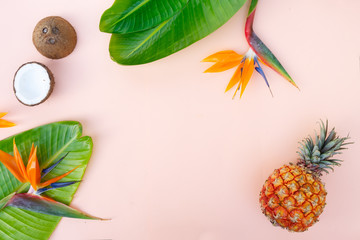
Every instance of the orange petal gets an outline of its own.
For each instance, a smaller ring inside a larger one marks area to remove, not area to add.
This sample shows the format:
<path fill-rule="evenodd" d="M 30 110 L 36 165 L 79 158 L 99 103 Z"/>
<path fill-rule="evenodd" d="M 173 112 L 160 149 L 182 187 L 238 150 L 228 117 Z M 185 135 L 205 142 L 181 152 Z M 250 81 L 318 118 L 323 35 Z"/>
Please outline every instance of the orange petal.
<path fill-rule="evenodd" d="M 237 86 L 233 96 L 233 100 L 236 95 L 238 90 L 240 89 L 242 81 L 241 82 L 242 74 L 240 77 L 240 82 L 239 80 L 238 86 Z"/>
<path fill-rule="evenodd" d="M 41 177 L 41 173 L 38 161 L 36 154 L 37 150 L 37 148 L 34 149 L 34 145 L 32 145 L 31 153 L 29 159 L 27 166 L 27 175 L 30 183 L 34 190 L 37 190 L 37 186 L 40 182 Z"/>
<path fill-rule="evenodd" d="M 235 67 L 240 64 L 241 60 L 240 58 L 239 60 L 225 61 L 221 61 L 215 64 L 211 67 L 206 70 L 205 73 L 212 73 L 225 71 Z"/>
<path fill-rule="evenodd" d="M 242 84 L 241 88 L 240 99 L 244 92 L 247 85 L 252 75 L 255 68 L 254 65 L 254 60 L 252 57 L 251 59 L 247 59 L 245 62 L 243 73 L 243 75 L 241 80 L 241 84 Z"/>
<path fill-rule="evenodd" d="M 230 56 L 234 57 L 238 57 L 242 58 L 243 57 L 235 52 L 236 51 L 230 50 L 224 50 L 226 51 L 221 51 L 211 55 L 201 61 L 204 62 L 217 62 L 222 60 Z"/>
<path fill-rule="evenodd" d="M 28 179 L 24 164 L 20 154 L 18 150 L 15 142 L 15 137 L 13 141 L 14 149 L 14 156 L 18 169 L 20 173 L 27 182 L 28 180 Z"/>
<path fill-rule="evenodd" d="M 13 123 L 9 121 L 2 119 L 0 119 L 0 128 L 12 127 L 16 125 L 16 124 Z M 7 112 L 0 112 L 0 118 L 5 117 L 3 116 L 7 115 Z"/>
<path fill-rule="evenodd" d="M 34 148 L 34 144 L 32 144 L 32 145 L 29 157 L 30 158 L 33 154 L 36 149 Z"/>
<path fill-rule="evenodd" d="M 16 126 L 14 125 L 17 125 L 9 121 L 2 119 L 0 119 L 0 128 L 4 128 Z"/>
<path fill-rule="evenodd" d="M 58 181 L 63 178 L 70 174 L 72 172 L 79 167 L 79 166 L 75 168 L 68 172 L 64 174 L 49 180 L 43 183 L 40 183 L 39 186 L 40 187 L 42 188 L 47 186 Z"/>
<path fill-rule="evenodd" d="M 241 63 L 239 67 L 236 70 L 230 81 L 227 86 L 226 90 L 224 91 L 227 92 L 229 90 L 238 83 L 240 82 L 241 78 L 241 69 L 243 68 L 244 64 L 245 63 Z"/>
<path fill-rule="evenodd" d="M 0 161 L 20 182 L 26 182 L 28 181 L 24 178 L 19 170 L 14 157 L 9 154 L 4 152 L 0 150 Z"/>

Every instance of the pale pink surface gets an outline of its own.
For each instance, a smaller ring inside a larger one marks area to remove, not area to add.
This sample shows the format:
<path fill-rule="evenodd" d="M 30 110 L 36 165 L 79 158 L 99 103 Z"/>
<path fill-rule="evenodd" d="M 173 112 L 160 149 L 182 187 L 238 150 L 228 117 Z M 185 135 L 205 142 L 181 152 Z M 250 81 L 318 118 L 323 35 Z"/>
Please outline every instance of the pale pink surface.
<path fill-rule="evenodd" d="M 221 28 L 203 40 L 176 54 L 151 64 L 132 67 L 121 66 L 111 61 L 108 52 L 109 35 L 97 30 L 101 13 L 112 4 L 112 0 L 101 1 L 71 0 L 56 1 L 34 0 L 2 1 L 0 10 L 1 48 L 0 63 L 0 111 L 10 111 L 6 119 L 16 122 L 19 126 L 0 130 L 0 139 L 49 122 L 64 120 L 77 120 L 82 122 L 85 134 L 94 139 L 94 151 L 83 181 L 71 204 L 96 216 L 113 219 L 109 221 L 93 221 L 62 219 L 51 239 L 201 240 L 276 239 L 280 240 L 315 239 L 360 239 L 359 177 L 360 163 L 359 159 L 360 127 L 359 101 L 360 77 L 359 63 L 360 47 L 360 2 L 355 0 L 285 0 L 260 0 L 254 28 L 260 37 L 278 57 L 300 88 L 300 92 L 270 69 L 265 69 L 275 97 L 271 96 L 259 74 L 253 77 L 242 99 L 231 100 L 233 92 L 223 93 L 233 71 L 216 74 L 201 73 L 211 64 L 200 63 L 201 59 L 217 51 L 231 49 L 244 53 L 248 48 L 242 31 L 247 10 L 247 5 Z M 264 181 L 274 169 L 297 158 L 296 152 L 299 140 L 314 131 L 320 118 L 329 120 L 342 136 L 350 134 L 355 143 L 342 156 L 345 161 L 342 167 L 336 169 L 334 174 L 323 177 L 328 191 L 327 206 L 318 223 L 305 233 L 295 234 L 272 226 L 261 213 L 258 202 L 258 195 Z M 78 32 L 78 46 L 68 58 L 52 61 L 40 55 L 32 44 L 31 36 L 34 27 L 40 19 L 50 15 L 59 15 L 70 21 Z M 39 61 L 49 66 L 55 75 L 56 85 L 52 96 L 43 104 L 33 108 L 24 106 L 17 101 L 12 91 L 12 78 L 18 67 L 26 61 Z"/>

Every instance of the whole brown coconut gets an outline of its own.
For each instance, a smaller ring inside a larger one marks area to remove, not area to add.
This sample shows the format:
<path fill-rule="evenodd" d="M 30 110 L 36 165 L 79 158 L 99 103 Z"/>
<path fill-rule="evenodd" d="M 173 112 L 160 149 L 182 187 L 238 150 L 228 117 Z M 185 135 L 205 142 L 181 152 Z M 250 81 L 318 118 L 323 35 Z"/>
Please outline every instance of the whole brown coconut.
<path fill-rule="evenodd" d="M 58 16 L 49 16 L 39 21 L 34 30 L 32 39 L 34 44 L 36 48 L 40 53 L 46 57 L 53 59 L 58 59 L 63 58 L 69 55 L 74 49 L 76 45 L 77 41 L 77 36 L 75 31 L 73 27 L 69 22 L 62 18 Z"/>

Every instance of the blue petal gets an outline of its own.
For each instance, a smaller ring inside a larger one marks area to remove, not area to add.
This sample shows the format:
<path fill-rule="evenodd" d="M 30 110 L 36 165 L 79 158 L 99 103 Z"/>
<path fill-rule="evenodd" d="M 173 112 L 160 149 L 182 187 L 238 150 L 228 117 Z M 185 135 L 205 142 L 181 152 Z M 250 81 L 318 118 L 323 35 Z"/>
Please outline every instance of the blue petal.
<path fill-rule="evenodd" d="M 254 66 L 256 62 L 257 66 L 256 68 L 255 66 L 255 69 L 264 79 L 270 91 L 272 96 L 273 96 L 273 93 L 272 92 L 269 84 L 265 74 L 261 67 L 257 58 L 256 56 L 254 59 Z"/>
<path fill-rule="evenodd" d="M 69 186 L 76 183 L 81 182 L 79 181 L 72 181 L 68 182 L 57 182 L 50 184 L 51 189 L 54 189 L 64 187 Z"/>
<path fill-rule="evenodd" d="M 38 189 L 35 193 L 37 195 L 39 195 L 51 189 L 47 188 L 40 188 L 42 189 Z"/>
<path fill-rule="evenodd" d="M 67 153 L 54 164 L 49 167 L 42 170 L 42 174 L 41 178 L 43 178 L 45 176 L 57 166 L 69 153 L 69 152 Z"/>
<path fill-rule="evenodd" d="M 72 181 L 70 182 L 58 182 L 50 184 L 50 188 L 53 189 L 58 188 L 65 187 L 75 184 L 73 183 L 77 183 L 81 181 Z"/>
<path fill-rule="evenodd" d="M 69 186 L 76 183 L 80 182 L 81 181 L 73 181 L 69 182 L 58 182 L 50 184 L 49 187 L 42 188 L 37 190 L 36 193 L 37 194 L 39 195 L 45 192 L 50 190 L 64 187 Z"/>
<path fill-rule="evenodd" d="M 259 61 L 258 62 L 258 58 L 256 55 L 254 58 L 254 67 L 256 63 L 258 67 L 261 67 Z"/>

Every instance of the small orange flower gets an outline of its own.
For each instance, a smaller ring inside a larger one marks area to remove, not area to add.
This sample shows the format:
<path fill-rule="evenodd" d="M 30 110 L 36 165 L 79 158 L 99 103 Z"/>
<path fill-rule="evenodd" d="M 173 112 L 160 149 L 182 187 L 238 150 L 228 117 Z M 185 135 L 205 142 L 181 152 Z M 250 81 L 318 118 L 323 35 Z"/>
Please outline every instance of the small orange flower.
<path fill-rule="evenodd" d="M 77 167 L 66 173 L 62 175 L 41 183 L 42 173 L 43 171 L 43 177 L 54 168 L 64 157 L 60 159 L 57 163 L 46 169 L 45 169 L 41 172 L 38 161 L 36 153 L 37 153 L 37 147 L 34 147 L 33 143 L 30 153 L 29 159 L 26 168 L 17 147 L 14 138 L 13 144 L 14 156 L 11 155 L 0 150 L 0 162 L 4 164 L 7 169 L 22 183 L 30 182 L 32 189 L 29 191 L 35 191 L 35 193 L 40 194 L 45 191 L 56 188 L 70 185 L 76 182 L 61 183 L 53 184 L 65 177 L 75 170 Z M 50 188 L 46 187 L 50 186 Z"/>
<path fill-rule="evenodd" d="M 11 127 L 15 126 L 16 124 L 13 123 L 3 119 L 1 119 L 3 117 L 8 114 L 5 112 L 0 112 L 0 124 L 0 128 L 4 128 Z"/>
<path fill-rule="evenodd" d="M 255 33 L 253 29 L 253 25 L 257 2 L 257 0 L 252 0 L 250 6 L 249 12 L 245 26 L 245 35 L 250 48 L 245 55 L 241 55 L 231 50 L 223 51 L 214 54 L 204 59 L 203 62 L 214 62 L 215 64 L 204 72 L 221 72 L 238 66 L 225 91 L 226 92 L 237 85 L 234 96 L 234 98 L 238 90 L 240 92 L 240 99 L 243 94 L 245 89 L 249 82 L 251 77 L 256 70 L 264 79 L 272 95 L 269 83 L 261 66 L 262 64 L 271 68 L 281 75 L 293 85 L 298 88 L 294 81 L 274 55 Z"/>
<path fill-rule="evenodd" d="M 233 96 L 234 98 L 238 90 L 241 90 L 240 97 L 242 96 L 247 85 L 254 71 L 255 70 L 259 72 L 264 78 L 271 92 L 270 86 L 269 86 L 266 78 L 261 68 L 259 61 L 261 61 L 252 50 L 251 47 L 245 55 L 241 55 L 232 50 L 221 51 L 209 56 L 201 61 L 206 62 L 214 62 L 215 64 L 206 70 L 205 73 L 212 73 L 225 71 L 234 67 L 238 66 L 225 91 L 226 92 L 232 88 L 237 84 L 238 85 Z"/>

